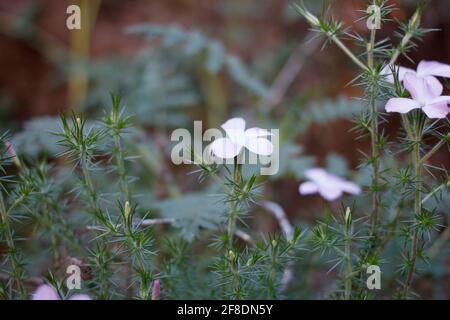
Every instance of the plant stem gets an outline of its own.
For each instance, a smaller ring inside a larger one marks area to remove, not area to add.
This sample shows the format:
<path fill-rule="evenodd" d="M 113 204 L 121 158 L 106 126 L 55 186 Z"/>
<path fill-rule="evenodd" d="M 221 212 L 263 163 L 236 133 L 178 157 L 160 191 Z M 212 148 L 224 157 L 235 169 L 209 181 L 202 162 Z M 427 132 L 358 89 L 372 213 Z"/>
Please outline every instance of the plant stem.
<path fill-rule="evenodd" d="M 414 210 L 415 218 L 421 214 L 422 204 L 421 200 L 422 178 L 422 170 L 420 154 L 420 146 L 422 134 L 421 126 L 418 122 L 416 125 L 416 140 L 414 145 L 413 156 L 413 160 L 415 176 L 414 206 Z M 408 263 L 409 265 L 406 281 L 404 289 L 404 297 L 407 298 L 409 293 L 416 267 L 417 254 L 418 248 L 418 230 L 416 227 L 413 232 L 412 241 L 411 251 Z"/>
<path fill-rule="evenodd" d="M 119 131 L 115 130 L 113 132 L 114 138 L 114 142 L 117 154 L 116 157 L 117 164 L 121 190 L 124 202 L 129 201 L 129 192 L 128 183 L 126 177 L 126 172 L 125 165 L 124 154 L 122 146 L 121 139 Z"/>
<path fill-rule="evenodd" d="M 350 300 L 351 298 L 352 282 L 352 278 L 351 255 L 351 223 L 345 223 L 344 232 L 345 237 L 344 260 L 345 275 L 344 284 L 344 299 L 346 300 Z"/>
<path fill-rule="evenodd" d="M 229 248 L 230 250 L 233 246 L 233 240 L 235 231 L 236 223 L 238 212 L 237 207 L 238 209 L 238 199 L 233 199 L 231 202 L 230 208 L 230 212 L 228 220 L 228 229 L 227 227 L 228 235 Z M 240 173 L 240 164 L 238 164 L 238 157 L 237 155 L 234 159 L 234 163 L 233 178 L 232 197 L 234 197 L 236 192 L 237 187 L 235 186 L 239 183 Z"/>
<path fill-rule="evenodd" d="M 379 132 L 378 125 L 378 118 L 376 102 L 376 87 L 372 83 L 371 93 L 370 91 L 371 115 L 371 158 L 373 171 L 372 176 L 372 202 L 371 225 L 371 236 L 372 240 L 376 240 L 377 236 L 379 216 L 379 206 L 380 202 L 379 187 L 379 151 L 378 136 Z M 367 63 L 370 70 L 373 71 L 374 61 L 374 52 L 376 36 L 376 29 L 372 28 L 370 34 L 370 41 L 367 48 L 367 55 L 368 59 Z"/>
<path fill-rule="evenodd" d="M 0 211 L 1 223 L 3 226 L 4 233 L 6 240 L 10 257 L 12 269 L 13 269 L 12 276 L 16 284 L 19 295 L 21 299 L 26 299 L 26 294 L 21 277 L 22 277 L 22 267 L 20 262 L 17 256 L 17 249 L 16 249 L 10 224 L 9 223 L 8 212 L 6 208 L 2 192 L 0 189 Z M 12 296 L 12 294 L 9 295 Z"/>

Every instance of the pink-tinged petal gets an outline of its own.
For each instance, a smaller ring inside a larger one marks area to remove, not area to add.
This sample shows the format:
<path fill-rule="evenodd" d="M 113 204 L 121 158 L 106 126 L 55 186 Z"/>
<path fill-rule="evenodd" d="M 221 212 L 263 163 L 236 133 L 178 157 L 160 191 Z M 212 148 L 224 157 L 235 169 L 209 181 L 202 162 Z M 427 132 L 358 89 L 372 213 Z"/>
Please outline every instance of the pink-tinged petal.
<path fill-rule="evenodd" d="M 227 135 L 233 142 L 242 146 L 245 142 L 245 134 L 244 136 L 245 128 L 245 120 L 241 118 L 232 118 L 227 121 L 221 126 L 225 131 Z"/>
<path fill-rule="evenodd" d="M 246 139 L 245 146 L 248 149 L 252 152 L 259 155 L 267 156 L 273 153 L 273 145 L 268 139 L 264 138 L 254 138 L 252 139 Z"/>
<path fill-rule="evenodd" d="M 153 283 L 151 299 L 154 300 L 160 300 L 160 282 L 159 280 L 155 280 Z"/>
<path fill-rule="evenodd" d="M 73 296 L 68 299 L 70 300 L 92 300 L 88 295 L 84 294 L 77 294 L 73 295 Z"/>
<path fill-rule="evenodd" d="M 431 105 L 434 104 L 450 104 L 450 96 L 439 96 L 439 97 L 433 99 L 427 103 Z"/>
<path fill-rule="evenodd" d="M 424 79 L 433 96 L 437 96 L 436 97 L 441 95 L 443 91 L 443 86 L 439 80 L 433 76 L 425 76 Z"/>
<path fill-rule="evenodd" d="M 355 183 L 348 181 L 342 181 L 340 185 L 342 190 L 347 193 L 349 193 L 355 195 L 360 194 L 361 192 L 361 187 Z"/>
<path fill-rule="evenodd" d="M 260 137 L 272 136 L 273 134 L 269 131 L 268 130 L 256 127 L 254 127 L 246 130 L 245 131 L 245 136 L 248 140 L 249 139 Z"/>
<path fill-rule="evenodd" d="M 301 195 L 305 195 L 314 194 L 318 192 L 319 191 L 319 187 L 314 182 L 308 181 L 307 182 L 301 183 L 299 187 L 299 192 Z"/>
<path fill-rule="evenodd" d="M 341 197 L 343 194 L 342 190 L 334 185 L 323 185 L 319 187 L 319 192 L 322 197 L 328 201 L 333 201 Z"/>
<path fill-rule="evenodd" d="M 400 82 L 402 82 L 406 73 L 410 72 L 414 73 L 416 72 L 412 69 L 399 66 L 394 66 L 394 70 L 398 72 L 398 77 Z M 394 78 L 393 73 L 390 66 L 388 65 L 386 65 L 381 72 L 381 75 L 385 75 L 386 76 L 385 80 L 391 83 L 394 83 Z"/>
<path fill-rule="evenodd" d="M 211 142 L 210 148 L 211 152 L 216 156 L 220 158 L 225 159 L 233 158 L 239 154 L 242 148 L 242 146 L 238 145 L 228 138 L 217 138 L 212 144 Z"/>
<path fill-rule="evenodd" d="M 441 119 L 446 118 L 450 110 L 446 103 L 436 103 L 434 104 L 427 105 L 422 108 L 423 112 L 424 111 L 428 118 L 435 119 Z"/>
<path fill-rule="evenodd" d="M 410 111 L 414 109 L 420 108 L 420 104 L 416 101 L 408 98 L 390 98 L 385 107 L 385 111 L 390 112 L 407 113 Z"/>
<path fill-rule="evenodd" d="M 60 300 L 60 298 L 54 288 L 49 285 L 45 284 L 38 287 L 34 293 L 32 295 L 32 300 Z"/>
<path fill-rule="evenodd" d="M 405 75 L 403 83 L 405 87 L 411 95 L 413 99 L 421 103 L 425 104 L 425 102 L 435 97 L 436 97 L 431 87 L 430 87 L 425 79 L 414 74 L 409 72 Z"/>
<path fill-rule="evenodd" d="M 305 177 L 310 180 L 319 184 L 327 182 L 328 176 L 327 172 L 323 169 L 319 168 L 313 168 L 305 171 Z"/>
<path fill-rule="evenodd" d="M 436 61 L 428 61 L 422 60 L 419 64 L 417 68 L 417 71 L 420 76 L 426 76 L 430 75 L 434 76 L 445 77 L 450 78 L 450 65 L 441 63 Z"/>

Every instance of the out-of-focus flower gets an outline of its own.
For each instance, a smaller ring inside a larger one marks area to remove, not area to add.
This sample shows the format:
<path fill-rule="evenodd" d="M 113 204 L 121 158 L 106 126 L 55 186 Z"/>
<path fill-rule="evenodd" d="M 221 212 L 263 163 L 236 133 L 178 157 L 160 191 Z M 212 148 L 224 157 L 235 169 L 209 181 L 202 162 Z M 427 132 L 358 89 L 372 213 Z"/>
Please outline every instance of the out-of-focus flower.
<path fill-rule="evenodd" d="M 272 154 L 273 150 L 273 145 L 266 137 L 272 135 L 269 131 L 256 127 L 245 130 L 246 123 L 244 119 L 240 118 L 232 118 L 223 124 L 221 127 L 225 130 L 227 137 L 216 139 L 210 146 L 211 152 L 216 156 L 223 159 L 227 159 L 236 157 L 244 147 L 256 154 L 266 156 Z"/>
<path fill-rule="evenodd" d="M 151 299 L 154 300 L 159 300 L 160 298 L 160 282 L 157 278 L 153 283 Z"/>
<path fill-rule="evenodd" d="M 430 61 L 422 60 L 418 65 L 416 70 L 399 66 L 395 67 L 396 71 L 398 68 L 398 76 L 400 82 L 404 81 L 405 77 L 407 73 L 412 73 L 419 78 L 423 78 L 427 84 L 436 95 L 440 95 L 442 93 L 443 87 L 442 85 L 436 77 L 443 77 L 450 78 L 450 65 L 441 63 L 436 61 Z M 386 80 L 391 83 L 394 83 L 394 78 L 389 64 L 382 70 L 381 74 L 386 75 Z"/>
<path fill-rule="evenodd" d="M 450 101 L 450 96 L 441 96 L 443 90 L 442 85 L 439 87 L 433 87 L 426 78 L 420 77 L 413 73 L 407 72 L 404 78 L 404 85 L 411 95 L 412 99 L 408 98 L 391 98 L 387 103 L 385 107 L 387 112 L 407 113 L 411 110 L 421 108 L 429 118 L 445 118 L 449 112 L 450 108 L 447 106 Z"/>
<path fill-rule="evenodd" d="M 40 286 L 36 289 L 36 290 L 32 295 L 32 300 L 60 300 L 60 298 L 54 288 L 49 285 L 45 284 Z M 88 295 L 84 294 L 75 294 L 68 299 L 71 300 L 91 300 L 91 299 Z"/>
<path fill-rule="evenodd" d="M 302 182 L 299 187 L 299 191 L 301 195 L 306 195 L 319 193 L 322 197 L 328 201 L 333 201 L 339 198 L 345 193 L 349 193 L 355 195 L 361 193 L 361 188 L 356 184 L 352 182 L 343 179 L 333 174 L 331 174 L 320 168 L 315 168 L 306 170 L 305 177 L 311 181 Z"/>

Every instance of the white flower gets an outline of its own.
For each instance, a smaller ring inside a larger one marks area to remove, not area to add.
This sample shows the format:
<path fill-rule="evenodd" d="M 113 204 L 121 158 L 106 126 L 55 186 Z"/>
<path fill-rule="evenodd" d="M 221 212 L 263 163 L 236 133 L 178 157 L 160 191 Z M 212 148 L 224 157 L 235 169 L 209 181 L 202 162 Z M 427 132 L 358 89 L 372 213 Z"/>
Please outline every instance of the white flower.
<path fill-rule="evenodd" d="M 427 82 L 426 78 L 420 77 L 415 73 L 407 72 L 404 77 L 403 83 L 405 88 L 410 92 L 412 98 L 391 98 L 387 103 L 385 107 L 386 111 L 389 112 L 407 113 L 414 109 L 420 108 L 426 114 L 428 118 L 435 119 L 444 119 L 450 111 L 450 107 L 446 106 L 450 103 L 450 96 L 441 96 L 442 92 L 442 87 L 433 87 Z"/>
<path fill-rule="evenodd" d="M 416 70 L 400 66 L 393 67 L 396 70 L 398 70 L 398 76 L 400 83 L 404 80 L 407 73 L 412 73 L 419 78 L 422 78 L 436 96 L 441 94 L 443 90 L 443 86 L 436 77 L 441 77 L 450 78 L 450 65 L 442 63 L 435 61 L 430 61 L 422 60 L 418 65 Z M 394 84 L 394 78 L 392 74 L 389 64 L 382 70 L 381 74 L 386 76 L 386 81 Z"/>
<path fill-rule="evenodd" d="M 343 179 L 335 175 L 331 174 L 320 168 L 314 168 L 305 171 L 305 176 L 310 180 L 299 185 L 299 191 L 301 195 L 306 195 L 318 193 L 325 199 L 328 201 L 333 201 L 337 199 L 342 196 L 344 192 L 352 194 L 357 194 L 361 193 L 361 188 L 356 184 L 352 182 Z"/>
<path fill-rule="evenodd" d="M 266 137 L 272 135 L 269 131 L 256 127 L 245 130 L 245 120 L 241 118 L 232 118 L 224 123 L 221 127 L 225 130 L 227 137 L 216 139 L 210 146 L 211 153 L 220 158 L 227 159 L 236 157 L 244 147 L 256 154 L 266 156 L 272 154 L 273 150 L 273 145 Z"/>

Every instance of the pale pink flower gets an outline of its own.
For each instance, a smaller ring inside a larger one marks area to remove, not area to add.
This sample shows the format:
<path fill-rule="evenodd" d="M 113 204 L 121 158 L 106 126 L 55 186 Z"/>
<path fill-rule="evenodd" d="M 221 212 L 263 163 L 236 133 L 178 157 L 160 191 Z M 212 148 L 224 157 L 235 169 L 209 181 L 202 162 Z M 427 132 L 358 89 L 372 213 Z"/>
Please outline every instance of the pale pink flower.
<path fill-rule="evenodd" d="M 256 127 L 245 130 L 246 123 L 244 119 L 240 118 L 232 118 L 224 123 L 221 127 L 225 130 L 227 137 L 216 139 L 210 146 L 211 153 L 220 158 L 225 159 L 234 158 L 241 152 L 244 147 L 256 154 L 266 156 L 272 154 L 273 150 L 273 145 L 266 137 L 272 135 L 269 131 Z"/>
<path fill-rule="evenodd" d="M 36 289 L 36 290 L 32 295 L 32 300 L 60 300 L 60 298 L 55 289 L 49 285 L 45 284 L 40 286 Z M 71 300 L 91 300 L 91 299 L 88 295 L 84 294 L 75 294 L 68 299 Z"/>
<path fill-rule="evenodd" d="M 450 101 L 450 96 L 441 96 L 443 88 L 441 84 L 440 88 L 432 85 L 426 78 L 420 77 L 413 73 L 407 72 L 404 78 L 404 87 L 408 90 L 411 95 L 412 99 L 408 98 L 391 98 L 387 103 L 385 107 L 387 112 L 407 113 L 411 110 L 421 108 L 429 118 L 437 118 L 441 119 L 446 117 L 450 110 L 450 108 L 447 106 Z"/>
<path fill-rule="evenodd" d="M 311 181 L 302 182 L 299 187 L 299 191 L 301 195 L 307 195 L 319 193 L 322 197 L 328 201 L 333 201 L 341 197 L 344 193 L 348 193 L 356 195 L 361 193 L 361 189 L 360 186 L 352 182 L 345 180 L 338 176 L 331 174 L 320 168 L 313 168 L 305 171 L 305 177 Z"/>
<path fill-rule="evenodd" d="M 154 300 L 159 300 L 160 298 L 160 282 L 157 278 L 153 283 L 151 299 Z"/>
<path fill-rule="evenodd" d="M 436 77 L 443 77 L 450 78 L 450 65 L 442 63 L 435 61 L 430 61 L 422 60 L 418 65 L 416 70 L 411 69 L 406 67 L 396 66 L 395 68 L 398 72 L 399 81 L 402 82 L 404 79 L 407 73 L 411 73 L 415 74 L 418 78 L 423 78 L 428 85 L 433 91 L 436 95 L 440 95 L 442 93 L 443 87 L 442 85 Z M 391 70 L 388 64 L 380 73 L 386 75 L 386 80 L 391 83 L 394 83 L 394 78 Z"/>

